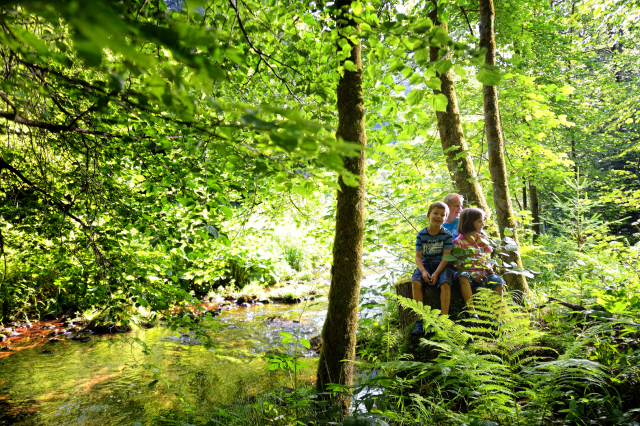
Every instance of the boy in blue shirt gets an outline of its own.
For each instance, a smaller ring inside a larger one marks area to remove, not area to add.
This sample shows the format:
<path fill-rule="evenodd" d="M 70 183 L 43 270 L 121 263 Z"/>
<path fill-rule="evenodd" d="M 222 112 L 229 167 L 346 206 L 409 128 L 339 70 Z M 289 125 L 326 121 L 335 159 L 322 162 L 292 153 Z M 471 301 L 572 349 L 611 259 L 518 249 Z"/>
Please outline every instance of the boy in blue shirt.
<path fill-rule="evenodd" d="M 458 232 L 459 218 L 463 208 L 464 197 L 462 195 L 455 193 L 450 193 L 444 197 L 443 202 L 448 205 L 449 210 L 449 214 L 446 221 L 442 226 L 452 234 L 454 241 L 459 234 Z"/>
<path fill-rule="evenodd" d="M 450 232 L 443 227 L 449 212 L 449 207 L 444 202 L 436 201 L 429 206 L 428 212 L 429 226 L 417 233 L 415 260 L 417 267 L 412 276 L 412 287 L 413 299 L 419 302 L 423 302 L 423 294 L 422 289 L 424 285 L 436 285 L 441 292 L 441 311 L 443 315 L 448 315 L 451 293 L 451 286 L 453 282 L 453 269 L 448 266 L 448 261 L 443 259 L 443 255 L 450 254 L 453 248 L 453 238 Z M 423 334 L 423 326 L 422 319 L 418 319 L 411 334 L 418 336 Z"/>

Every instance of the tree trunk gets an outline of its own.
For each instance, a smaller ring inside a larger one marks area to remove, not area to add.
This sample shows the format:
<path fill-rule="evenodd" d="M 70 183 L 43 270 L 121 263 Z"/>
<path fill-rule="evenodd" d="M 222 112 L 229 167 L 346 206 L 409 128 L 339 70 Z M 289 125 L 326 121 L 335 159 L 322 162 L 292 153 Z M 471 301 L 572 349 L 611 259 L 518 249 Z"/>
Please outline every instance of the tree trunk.
<path fill-rule="evenodd" d="M 496 217 L 501 238 L 504 238 L 504 228 L 511 228 L 513 232 L 513 239 L 519 244 L 515 222 L 508 188 L 506 168 L 503 152 L 503 143 L 499 113 L 497 87 L 484 85 L 483 92 L 485 131 L 487 139 L 489 159 L 489 166 L 493 189 L 494 205 L 496 209 Z M 486 49 L 485 64 L 492 67 L 496 65 L 495 54 L 494 21 L 495 16 L 493 0 L 480 0 L 480 36 L 479 47 Z M 526 278 L 519 274 L 506 274 L 505 278 L 510 289 L 527 293 L 529 289 Z M 518 251 L 510 251 L 508 260 L 517 264 L 518 268 L 522 268 L 522 262 Z"/>
<path fill-rule="evenodd" d="M 532 227 L 534 235 L 533 237 L 534 243 L 540 234 L 541 236 L 541 225 L 539 213 L 539 204 L 538 200 L 537 187 L 529 182 L 529 189 L 530 197 L 531 209 L 533 220 L 533 225 Z"/>
<path fill-rule="evenodd" d="M 447 167 L 454 180 L 458 192 L 465 197 L 467 204 L 479 207 L 489 215 L 490 211 L 475 172 L 471 156 L 468 152 L 468 148 L 462 128 L 456 93 L 454 88 L 452 70 L 437 75 L 441 82 L 441 90 L 433 90 L 434 94 L 442 93 L 448 100 L 446 112 L 436 111 L 438 128 L 442 147 L 447 159 Z M 428 14 L 434 24 L 448 30 L 448 25 L 439 21 L 436 7 Z M 433 63 L 439 59 L 439 48 L 430 46 L 430 59 Z"/>
<path fill-rule="evenodd" d="M 366 141 L 362 79 L 361 43 L 354 44 L 346 37 L 354 32 L 360 32 L 359 26 L 350 19 L 340 16 L 341 12 L 349 8 L 351 0 L 338 0 L 336 4 L 337 10 L 336 22 L 342 37 L 348 41 L 351 48 L 349 60 L 356 65 L 357 71 L 345 71 L 337 86 L 338 127 L 336 137 L 362 146 L 363 150 L 359 156 L 345 159 L 345 167 L 361 179 L 358 187 L 347 186 L 340 176 L 339 181 L 340 189 L 337 194 L 336 228 L 333 249 L 333 261 L 331 271 L 331 283 L 327 316 L 322 332 L 322 347 L 318 364 L 317 381 L 317 389 L 325 392 L 329 383 L 350 385 L 352 380 L 355 351 L 360 281 L 362 277 L 362 264 L 365 186 L 365 151 Z M 339 396 L 336 401 L 343 415 L 348 414 L 350 401 L 346 396 Z"/>

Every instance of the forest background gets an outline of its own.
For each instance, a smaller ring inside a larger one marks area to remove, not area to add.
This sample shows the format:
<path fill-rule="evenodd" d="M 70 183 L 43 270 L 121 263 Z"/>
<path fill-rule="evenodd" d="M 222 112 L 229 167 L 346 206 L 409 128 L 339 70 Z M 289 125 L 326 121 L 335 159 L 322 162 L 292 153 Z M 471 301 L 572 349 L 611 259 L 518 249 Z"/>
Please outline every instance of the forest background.
<path fill-rule="evenodd" d="M 348 165 L 362 154 L 360 145 L 335 136 L 338 126 L 338 81 L 361 68 L 366 144 L 366 167 L 363 240 L 365 267 L 381 268 L 378 249 L 392 254 L 399 269 L 411 270 L 414 234 L 426 225 L 426 206 L 447 193 L 461 190 L 450 161 L 470 164 L 492 217 L 496 206 L 483 107 L 483 87 L 497 87 L 504 161 L 514 220 L 511 230 L 498 223 L 503 238 L 518 232 L 522 265 L 505 266 L 528 278 L 531 303 L 545 303 L 550 296 L 584 305 L 595 304 L 616 315 L 638 318 L 640 149 L 638 134 L 638 24 L 640 9 L 631 1 L 495 2 L 496 67 L 486 63 L 479 45 L 479 5 L 469 1 L 411 2 L 349 2 L 349 20 L 359 32 L 338 31 L 335 4 L 316 1 L 173 1 L 71 2 L 7 1 L 0 6 L 2 54 L 0 161 L 0 246 L 2 250 L 0 321 L 31 318 L 68 311 L 100 309 L 117 321 L 128 321 L 134 307 L 162 313 L 221 287 L 272 284 L 332 264 L 338 188 L 357 187 L 359 178 Z M 445 146 L 436 116 L 451 106 L 442 86 L 446 74 L 454 84 L 466 144 L 458 148 Z M 362 45 L 362 65 L 349 59 L 354 45 Z M 186 316 L 175 315 L 172 322 L 194 326 Z"/>

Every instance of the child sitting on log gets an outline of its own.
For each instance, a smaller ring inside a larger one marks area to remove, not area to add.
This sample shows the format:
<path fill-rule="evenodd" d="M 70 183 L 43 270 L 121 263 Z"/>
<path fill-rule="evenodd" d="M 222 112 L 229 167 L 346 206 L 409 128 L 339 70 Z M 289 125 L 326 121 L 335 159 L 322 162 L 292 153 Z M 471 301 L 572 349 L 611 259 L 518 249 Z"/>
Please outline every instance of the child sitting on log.
<path fill-rule="evenodd" d="M 487 261 L 492 249 L 488 244 L 487 238 L 481 232 L 484 225 L 485 214 L 483 210 L 476 208 L 468 208 L 461 211 L 458 229 L 459 235 L 453 242 L 454 249 L 459 248 L 466 250 L 472 249 L 473 253 L 471 259 L 467 259 L 465 263 L 457 262 L 458 272 L 457 274 L 460 282 L 461 292 L 466 304 L 472 296 L 472 289 L 482 287 L 489 287 L 502 297 L 504 280 L 499 276 L 495 274 L 492 267 Z M 470 315 L 477 319 L 477 314 Z M 468 307 L 473 311 L 473 306 Z"/>
<path fill-rule="evenodd" d="M 430 205 L 428 211 L 429 226 L 417 233 L 415 260 L 417 267 L 412 276 L 412 289 L 413 299 L 419 302 L 423 302 L 423 293 L 422 289 L 424 285 L 437 285 L 441 292 L 441 311 L 443 315 L 448 315 L 454 271 L 442 255 L 451 254 L 453 238 L 450 232 L 443 227 L 449 211 L 447 204 L 437 201 Z M 411 334 L 418 336 L 424 334 L 422 319 L 418 319 Z"/>

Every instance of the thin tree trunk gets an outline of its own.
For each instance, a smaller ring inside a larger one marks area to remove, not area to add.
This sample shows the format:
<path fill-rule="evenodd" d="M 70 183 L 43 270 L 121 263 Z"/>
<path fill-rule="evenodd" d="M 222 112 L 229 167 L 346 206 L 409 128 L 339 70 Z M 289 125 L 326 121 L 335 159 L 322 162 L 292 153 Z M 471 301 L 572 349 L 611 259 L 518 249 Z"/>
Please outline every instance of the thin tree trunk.
<path fill-rule="evenodd" d="M 536 185 L 529 183 L 529 188 L 531 207 L 532 214 L 533 220 L 533 224 L 532 228 L 534 233 L 533 239 L 535 243 L 538 236 L 541 235 L 541 225 L 539 211 L 539 206 L 537 190 Z"/>
<path fill-rule="evenodd" d="M 348 170 L 360 178 L 360 185 L 356 187 L 347 186 L 339 177 L 340 189 L 337 194 L 336 228 L 333 249 L 333 261 L 331 271 L 331 283 L 327 316 L 322 332 L 322 344 L 317 375 L 317 389 L 325 392 L 329 383 L 350 385 L 352 381 L 355 352 L 360 282 L 362 277 L 362 264 L 365 186 L 365 156 L 364 149 L 366 141 L 362 79 L 361 43 L 354 44 L 346 37 L 354 32 L 360 32 L 359 26 L 353 21 L 340 15 L 341 11 L 348 10 L 351 0 L 338 0 L 336 21 L 342 36 L 349 42 L 351 49 L 349 60 L 353 62 L 358 70 L 354 72 L 345 70 L 337 86 L 338 129 L 335 137 L 359 144 L 364 148 L 360 156 L 345 159 L 345 165 Z M 339 396 L 336 401 L 343 416 L 349 413 L 350 398 Z"/>
<path fill-rule="evenodd" d="M 527 202 L 527 184 L 526 180 L 523 179 L 523 202 L 523 209 L 526 210 L 527 210 L 528 205 Z"/>
<path fill-rule="evenodd" d="M 496 217 L 501 238 L 504 238 L 504 228 L 511 228 L 513 232 L 513 239 L 519 244 L 515 221 L 508 188 L 506 167 L 503 152 L 503 141 L 501 132 L 497 91 L 497 87 L 484 85 L 483 94 L 485 125 L 485 131 L 487 138 L 490 171 L 493 189 L 494 205 L 496 209 Z M 480 36 L 479 47 L 486 49 L 485 64 L 492 66 L 496 65 L 495 53 L 494 20 L 495 16 L 493 0 L 480 0 Z M 507 274 L 505 278 L 510 289 L 527 293 L 529 289 L 526 278 L 519 274 Z M 509 262 L 515 262 L 519 268 L 523 269 L 519 251 L 509 251 Z"/>
<path fill-rule="evenodd" d="M 465 197 L 467 204 L 480 207 L 489 215 L 490 211 L 475 172 L 471 156 L 468 152 L 468 146 L 462 128 L 456 93 L 454 88 L 452 71 L 437 75 L 441 82 L 441 91 L 433 90 L 434 94 L 441 93 L 446 96 L 448 102 L 446 112 L 436 111 L 438 128 L 442 147 L 447 159 L 447 167 L 454 180 L 458 192 Z M 429 15 L 434 24 L 448 30 L 448 24 L 438 21 L 437 10 L 435 6 Z M 439 59 L 439 48 L 430 46 L 430 59 L 433 63 Z M 459 155 L 464 152 L 467 155 Z"/>

